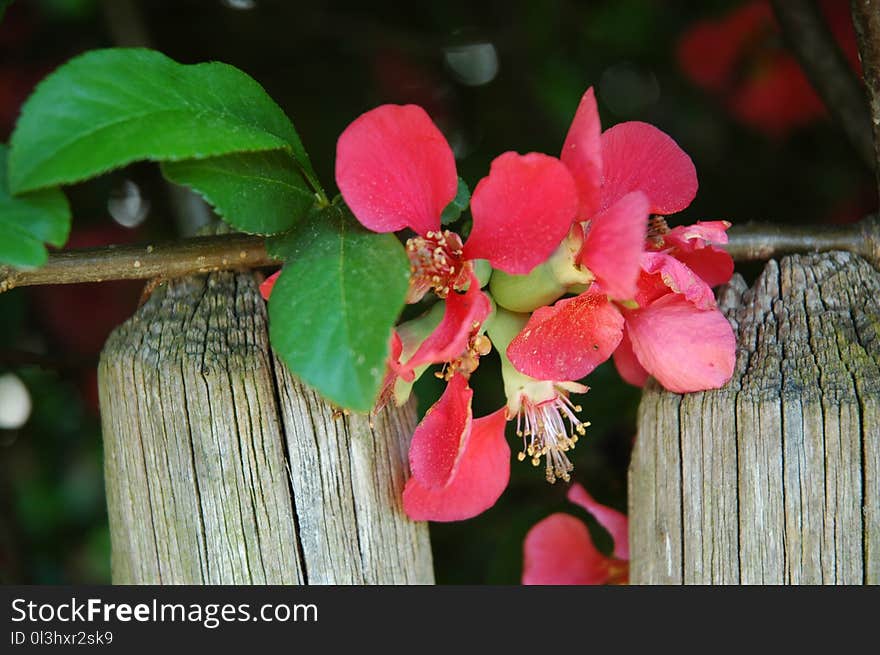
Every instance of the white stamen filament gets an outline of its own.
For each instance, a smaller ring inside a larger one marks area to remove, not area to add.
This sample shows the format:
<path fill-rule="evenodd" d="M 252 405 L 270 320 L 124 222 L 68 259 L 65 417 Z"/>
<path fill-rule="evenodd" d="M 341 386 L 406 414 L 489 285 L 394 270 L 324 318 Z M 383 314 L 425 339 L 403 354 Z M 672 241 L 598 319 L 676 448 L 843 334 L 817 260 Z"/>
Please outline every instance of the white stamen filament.
<path fill-rule="evenodd" d="M 545 457 L 545 469 L 547 482 L 554 483 L 558 478 L 568 482 L 573 466 L 566 453 L 574 448 L 579 436 L 585 434 L 586 429 L 590 424 L 579 419 L 576 413 L 581 411 L 581 407 L 573 404 L 564 393 L 558 392 L 555 397 L 537 404 L 532 403 L 527 397 L 523 397 L 517 417 L 517 434 L 523 438 L 523 451 L 517 456 L 521 462 L 528 456 L 534 466 L 539 466 L 541 457 Z M 568 427 L 564 424 L 567 419 Z"/>

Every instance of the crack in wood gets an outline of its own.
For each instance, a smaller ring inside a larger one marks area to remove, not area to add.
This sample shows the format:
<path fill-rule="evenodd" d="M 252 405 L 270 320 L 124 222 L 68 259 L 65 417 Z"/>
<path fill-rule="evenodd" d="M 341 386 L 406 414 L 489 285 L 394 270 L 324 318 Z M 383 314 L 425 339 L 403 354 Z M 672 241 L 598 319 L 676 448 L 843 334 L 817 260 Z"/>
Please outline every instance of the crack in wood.
<path fill-rule="evenodd" d="M 771 260 L 750 290 L 738 276 L 719 292 L 719 303 L 737 333 L 737 364 L 732 381 L 720 390 L 679 397 L 652 384 L 646 389 L 639 411 L 639 432 L 630 467 L 630 532 L 634 583 L 880 583 L 880 333 L 880 274 L 860 257 L 845 252 L 789 256 L 778 263 Z M 679 478 L 678 488 L 664 490 L 659 481 Z M 682 534 L 680 544 L 669 538 L 669 530 Z M 670 412 L 674 398 L 681 398 L 676 411 Z"/>
<path fill-rule="evenodd" d="M 295 380 L 269 350 L 265 305 L 250 272 L 223 272 L 171 281 L 157 289 L 136 314 L 112 334 L 102 354 L 99 375 L 114 583 L 433 583 L 433 573 L 427 525 L 408 521 L 399 501 L 407 473 L 406 445 L 416 422 L 412 405 L 381 413 L 374 432 L 369 432 L 367 417 L 353 416 L 335 423 L 329 406 Z"/>

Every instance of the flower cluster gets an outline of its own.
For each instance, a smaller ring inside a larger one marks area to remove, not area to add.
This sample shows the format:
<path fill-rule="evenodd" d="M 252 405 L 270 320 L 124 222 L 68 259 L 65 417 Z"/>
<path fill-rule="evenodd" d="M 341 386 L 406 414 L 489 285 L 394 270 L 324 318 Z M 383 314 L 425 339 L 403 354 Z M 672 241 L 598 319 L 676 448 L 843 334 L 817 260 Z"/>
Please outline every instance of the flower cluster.
<path fill-rule="evenodd" d="M 434 364 L 443 367 L 434 374 L 446 381 L 446 389 L 415 430 L 409 452 L 411 473 L 402 498 L 407 515 L 418 520 L 449 521 L 469 518 L 493 506 L 509 482 L 511 452 L 505 437 L 506 422 L 513 421 L 523 446 L 518 458 L 543 467 L 548 481 L 570 481 L 572 466 L 568 453 L 589 427 L 570 395 L 588 392 L 580 380 L 611 356 L 624 379 L 640 386 L 651 375 L 668 390 L 687 392 L 720 387 L 732 376 L 735 339 L 730 325 L 716 307 L 711 287 L 730 279 L 733 260 L 718 246 L 726 242 L 727 223 L 719 220 L 669 229 L 664 217 L 686 208 L 698 191 L 694 164 L 671 138 L 651 125 L 639 122 L 622 123 L 602 132 L 592 88 L 582 98 L 559 157 L 538 153 L 504 152 L 493 161 L 488 173 L 473 190 L 466 238 L 440 222 L 445 209 L 457 195 L 459 184 L 452 148 L 424 110 L 417 106 L 383 105 L 362 115 L 347 127 L 338 140 L 335 174 L 342 197 L 361 225 L 374 232 L 403 232 L 412 270 L 408 303 L 437 300 L 423 315 L 399 325 L 392 336 L 388 369 L 379 404 L 406 402 L 414 380 Z M 499 354 L 507 404 L 487 416 L 474 418 L 469 378 L 492 349 Z M 271 290 L 272 278 L 262 287 L 265 295 Z"/>

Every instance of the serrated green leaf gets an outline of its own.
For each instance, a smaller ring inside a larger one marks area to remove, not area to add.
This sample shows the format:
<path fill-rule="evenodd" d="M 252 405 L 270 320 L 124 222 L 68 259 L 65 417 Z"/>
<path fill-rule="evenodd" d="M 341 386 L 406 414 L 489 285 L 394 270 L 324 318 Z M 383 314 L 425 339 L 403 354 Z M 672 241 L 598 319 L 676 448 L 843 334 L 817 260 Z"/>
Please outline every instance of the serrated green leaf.
<path fill-rule="evenodd" d="M 270 337 L 273 347 L 292 372 L 335 404 L 356 411 L 369 411 L 376 401 L 384 375 L 391 331 L 403 307 L 408 285 L 409 265 L 403 246 L 393 235 L 372 233 L 361 227 L 344 206 L 334 205 L 311 215 L 308 221 L 283 240 L 275 239 L 274 250 L 284 254 L 287 263 L 273 289 L 269 305 Z"/>
<path fill-rule="evenodd" d="M 226 221 L 241 231 L 257 234 L 273 234 L 291 229 L 308 212 L 315 202 L 315 197 L 304 180 L 293 158 L 286 151 L 268 151 L 253 153 L 239 153 L 204 159 L 162 163 L 164 176 L 174 183 L 190 187 L 204 197 Z"/>
<path fill-rule="evenodd" d="M 70 229 L 70 211 L 66 198 L 59 189 L 49 189 L 18 196 L 10 195 L 7 174 L 8 147 L 0 143 L 0 263 L 23 267 L 35 267 L 46 263 L 47 253 L 44 242 L 60 247 L 66 242 Z"/>
<path fill-rule="evenodd" d="M 458 219 L 462 212 L 468 207 L 470 200 L 470 193 L 467 183 L 461 178 L 459 178 L 456 196 L 443 211 L 441 215 L 441 224 L 446 225 L 451 223 Z"/>
<path fill-rule="evenodd" d="M 158 52 L 141 48 L 95 50 L 72 59 L 42 81 L 24 105 L 10 143 L 9 184 L 15 193 L 80 181 L 138 160 L 175 161 L 234 153 L 284 149 L 290 151 L 312 185 L 319 189 L 312 167 L 293 124 L 258 83 L 238 69 L 219 62 L 183 66 Z"/>

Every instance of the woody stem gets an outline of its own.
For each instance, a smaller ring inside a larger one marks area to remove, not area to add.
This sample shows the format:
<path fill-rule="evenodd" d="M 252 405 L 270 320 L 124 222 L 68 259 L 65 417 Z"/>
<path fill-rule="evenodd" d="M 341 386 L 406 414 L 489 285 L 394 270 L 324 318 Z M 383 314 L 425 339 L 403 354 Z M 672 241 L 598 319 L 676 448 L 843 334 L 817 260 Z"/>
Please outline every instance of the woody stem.
<path fill-rule="evenodd" d="M 65 251 L 50 254 L 48 262 L 38 269 L 22 270 L 0 266 L 0 293 L 22 286 L 92 282 L 132 279 L 173 278 L 224 270 L 249 269 L 281 265 L 267 252 L 264 237 L 239 234 L 222 235 L 191 238 L 169 243 L 150 245 L 125 245 Z M 726 248 L 737 261 L 763 260 L 791 253 L 836 250 L 845 250 L 859 254 L 880 269 L 880 217 L 871 216 L 856 224 L 836 226 L 787 226 L 748 222 L 730 229 L 730 241 Z"/>

